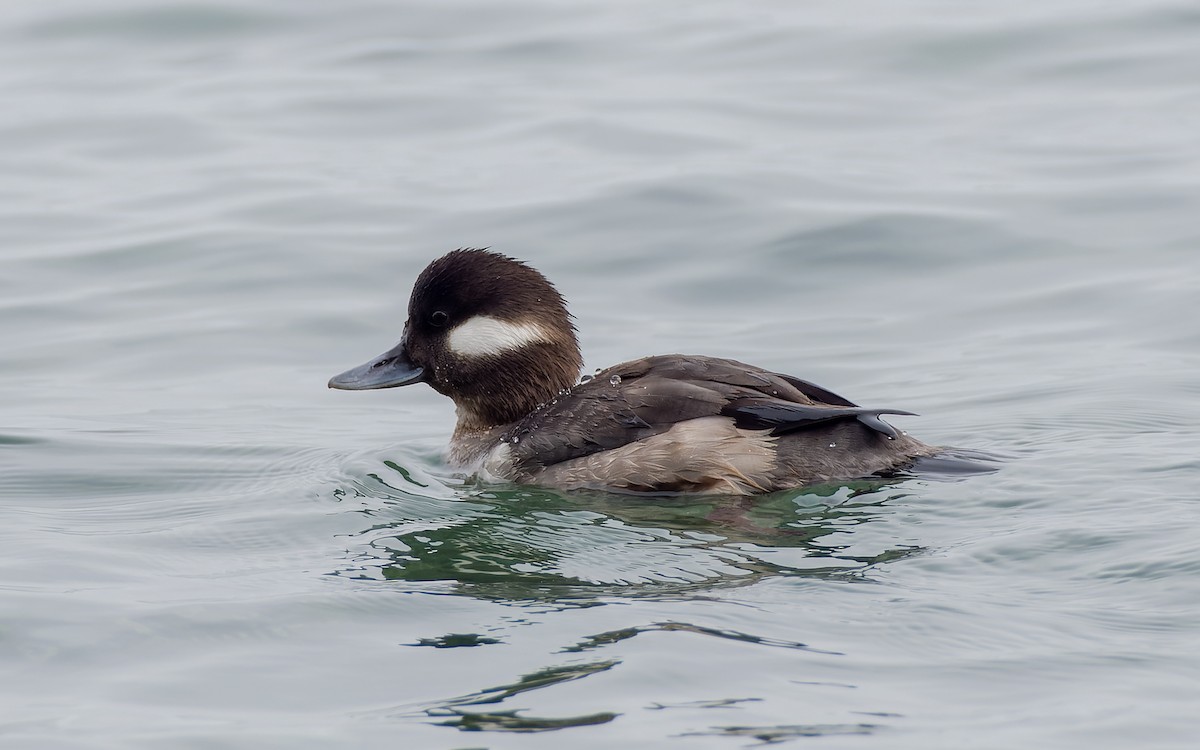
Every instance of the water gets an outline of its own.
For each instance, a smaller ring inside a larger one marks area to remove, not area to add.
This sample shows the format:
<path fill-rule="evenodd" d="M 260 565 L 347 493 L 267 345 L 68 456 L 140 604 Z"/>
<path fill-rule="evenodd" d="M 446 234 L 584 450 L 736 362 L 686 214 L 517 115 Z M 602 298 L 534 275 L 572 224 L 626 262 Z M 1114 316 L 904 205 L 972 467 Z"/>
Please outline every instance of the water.
<path fill-rule="evenodd" d="M 959 3 L 433 3 L 147 3 L 61 0 L 0 10 L 0 378 L 0 746 L 18 748 L 559 748 L 736 748 L 780 741 L 799 747 L 1194 747 L 1200 734 L 1200 545 L 1197 291 L 1200 286 L 1200 17 L 1189 3 L 1030 2 L 964 9 Z M 397 339 L 411 280 L 432 256 L 469 245 L 489 245 L 529 260 L 557 282 L 576 314 L 590 371 L 634 356 L 675 351 L 731 356 L 810 379 L 862 403 L 920 412 L 894 421 L 924 440 L 1003 455 L 995 475 L 852 483 L 754 499 L 631 499 L 491 486 L 453 475 L 438 460 L 454 417 L 449 402 L 421 387 L 363 394 L 326 391 L 325 380 Z"/>

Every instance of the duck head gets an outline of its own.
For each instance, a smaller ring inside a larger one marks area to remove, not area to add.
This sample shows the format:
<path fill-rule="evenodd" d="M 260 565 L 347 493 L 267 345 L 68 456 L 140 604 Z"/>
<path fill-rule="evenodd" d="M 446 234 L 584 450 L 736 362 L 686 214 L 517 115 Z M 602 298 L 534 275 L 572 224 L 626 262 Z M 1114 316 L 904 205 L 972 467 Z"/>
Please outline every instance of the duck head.
<path fill-rule="evenodd" d="M 582 363 L 574 327 L 562 296 L 540 272 L 519 261 L 485 249 L 458 249 L 432 262 L 415 281 L 401 340 L 395 347 L 364 364 L 331 378 L 329 388 L 352 390 L 388 388 L 423 382 L 454 400 L 458 413 L 458 431 L 481 430 L 516 421 L 576 382 Z"/>

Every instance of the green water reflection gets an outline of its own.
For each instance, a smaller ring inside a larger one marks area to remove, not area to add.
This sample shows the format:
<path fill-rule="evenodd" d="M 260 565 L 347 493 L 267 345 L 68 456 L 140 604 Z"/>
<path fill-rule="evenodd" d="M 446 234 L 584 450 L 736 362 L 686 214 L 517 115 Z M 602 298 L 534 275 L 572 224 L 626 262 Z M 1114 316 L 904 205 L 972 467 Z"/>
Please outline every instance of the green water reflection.
<path fill-rule="evenodd" d="M 443 486 L 451 492 L 435 493 L 400 465 L 385 461 L 384 469 L 338 489 L 334 495 L 367 506 L 359 512 L 367 519 L 351 550 L 352 562 L 336 574 L 385 581 L 449 583 L 453 593 L 495 600 L 535 600 L 582 604 L 604 594 L 661 596 L 724 585 L 741 585 L 776 575 L 853 579 L 875 564 L 915 554 L 920 547 L 897 544 L 885 534 L 874 547 L 847 532 L 889 516 L 888 503 L 903 495 L 895 478 L 823 486 L 757 497 L 697 496 L 641 497 L 600 493 L 564 493 L 537 488 L 469 483 Z"/>

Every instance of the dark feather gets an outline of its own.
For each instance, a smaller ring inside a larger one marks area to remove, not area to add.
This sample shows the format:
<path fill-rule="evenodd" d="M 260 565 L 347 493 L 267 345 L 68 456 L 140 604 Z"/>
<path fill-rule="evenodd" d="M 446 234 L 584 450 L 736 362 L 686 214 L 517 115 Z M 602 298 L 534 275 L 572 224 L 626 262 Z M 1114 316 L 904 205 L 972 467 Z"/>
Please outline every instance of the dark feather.
<path fill-rule="evenodd" d="M 609 368 L 534 411 L 501 438 L 510 444 L 515 463 L 528 467 L 547 466 L 619 447 L 666 431 L 679 422 L 703 417 L 727 416 L 741 429 L 771 430 L 773 435 L 781 435 L 836 421 L 856 420 L 869 429 L 895 439 L 898 431 L 879 418 L 881 414 L 911 414 L 900 410 L 862 408 L 816 385 L 731 360 L 695 356 L 671 355 L 640 359 Z"/>
<path fill-rule="evenodd" d="M 822 404 L 799 404 L 775 400 L 749 399 L 730 402 L 720 413 L 735 419 L 736 426 L 743 429 L 770 429 L 773 435 L 780 435 L 836 420 L 856 419 L 864 425 L 893 439 L 899 435 L 895 428 L 881 419 L 880 414 L 915 415 L 911 412 L 891 409 L 876 409 L 853 406 L 833 406 Z"/>
<path fill-rule="evenodd" d="M 844 406 L 856 406 L 856 404 L 841 396 L 805 380 L 781 374 L 780 377 L 796 388 L 805 395 L 815 401 L 830 404 Z"/>

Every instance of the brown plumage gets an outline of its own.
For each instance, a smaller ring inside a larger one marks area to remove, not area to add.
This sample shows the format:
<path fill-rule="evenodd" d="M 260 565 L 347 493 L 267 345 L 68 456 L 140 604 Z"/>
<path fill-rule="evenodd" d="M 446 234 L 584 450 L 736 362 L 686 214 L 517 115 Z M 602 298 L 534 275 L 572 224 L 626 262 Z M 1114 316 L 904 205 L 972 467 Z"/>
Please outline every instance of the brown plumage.
<path fill-rule="evenodd" d="M 448 456 L 453 463 L 500 479 L 567 489 L 594 488 L 631 492 L 713 492 L 750 495 L 814 483 L 893 472 L 936 451 L 881 420 L 881 414 L 910 414 L 896 410 L 863 408 L 812 383 L 727 359 L 688 355 L 653 356 L 610 367 L 583 383 L 575 383 L 581 363 L 574 328 L 562 297 L 540 273 L 521 262 L 486 250 L 457 250 L 431 263 L 416 281 L 401 344 L 375 360 L 331 379 L 330 387 L 357 390 L 426 382 L 455 401 L 459 416 Z"/>
<path fill-rule="evenodd" d="M 501 434 L 512 470 L 495 472 L 517 481 L 567 488 L 589 487 L 649 492 L 724 492 L 747 495 L 836 479 L 849 479 L 896 470 L 934 450 L 878 420 L 880 413 L 909 413 L 856 407 L 847 400 L 807 382 L 731 360 L 689 355 L 664 355 L 618 364 L 553 399 Z"/>

